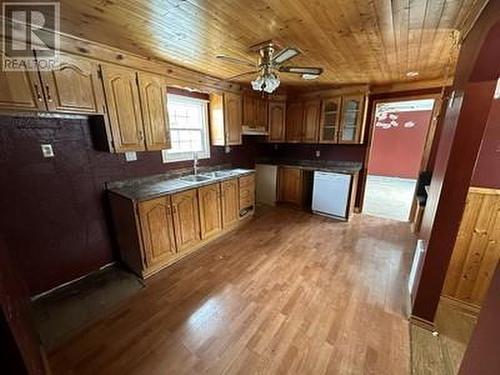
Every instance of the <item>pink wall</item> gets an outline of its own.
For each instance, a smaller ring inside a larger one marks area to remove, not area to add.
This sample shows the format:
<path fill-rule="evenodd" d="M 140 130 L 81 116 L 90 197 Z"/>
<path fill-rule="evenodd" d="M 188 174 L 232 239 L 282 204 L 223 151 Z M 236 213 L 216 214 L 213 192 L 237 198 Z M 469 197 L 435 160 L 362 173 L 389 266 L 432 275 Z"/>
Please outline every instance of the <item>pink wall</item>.
<path fill-rule="evenodd" d="M 394 120 L 399 125 L 395 126 L 391 126 L 391 118 L 378 120 L 379 125 L 384 124 L 387 128 L 380 126 L 375 126 L 370 158 L 368 166 L 368 174 L 385 176 L 409 178 L 417 178 L 420 166 L 426 136 L 432 113 L 431 109 L 427 111 L 399 112 L 390 114 L 398 117 Z"/>

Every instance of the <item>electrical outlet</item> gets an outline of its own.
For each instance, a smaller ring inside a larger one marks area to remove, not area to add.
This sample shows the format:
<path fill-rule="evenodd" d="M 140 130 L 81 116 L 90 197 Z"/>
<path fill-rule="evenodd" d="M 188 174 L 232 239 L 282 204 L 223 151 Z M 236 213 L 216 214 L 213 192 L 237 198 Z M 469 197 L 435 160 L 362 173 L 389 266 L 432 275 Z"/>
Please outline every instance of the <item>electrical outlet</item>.
<path fill-rule="evenodd" d="M 133 152 L 125 152 L 125 159 L 127 162 L 136 161 L 137 159 L 137 153 L 132 151 Z"/>
<path fill-rule="evenodd" d="M 53 150 L 52 145 L 50 144 L 41 144 L 41 148 L 42 152 L 44 158 L 51 158 L 55 156 Z"/>
<path fill-rule="evenodd" d="M 315 155 L 318 159 L 320 156 L 320 150 L 316 150 L 315 153 Z"/>
<path fill-rule="evenodd" d="M 225 146 L 225 152 L 226 154 L 230 153 L 231 149 L 231 147 L 229 146 Z"/>
<path fill-rule="evenodd" d="M 279 147 L 279 145 L 278 144 L 274 144 L 274 148 L 276 151 Z"/>

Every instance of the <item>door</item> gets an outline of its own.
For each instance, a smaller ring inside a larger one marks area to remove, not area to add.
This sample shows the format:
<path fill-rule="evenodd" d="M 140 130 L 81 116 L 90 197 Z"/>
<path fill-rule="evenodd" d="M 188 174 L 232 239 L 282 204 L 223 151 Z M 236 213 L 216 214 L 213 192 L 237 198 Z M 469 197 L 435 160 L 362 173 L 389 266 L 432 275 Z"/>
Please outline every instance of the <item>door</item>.
<path fill-rule="evenodd" d="M 237 222 L 239 218 L 239 198 L 238 179 L 230 179 L 232 180 L 225 181 L 221 183 L 222 207 L 222 219 L 223 227 L 225 228 L 228 226 Z"/>
<path fill-rule="evenodd" d="M 171 206 L 170 197 L 162 197 L 138 203 L 139 218 L 141 230 L 144 249 L 145 263 L 149 267 L 163 263 L 176 256 L 176 247 Z"/>
<path fill-rule="evenodd" d="M 143 122 L 145 135 L 146 149 L 150 151 L 166 149 L 171 148 L 167 107 L 167 94 L 165 81 L 162 77 L 150 74 L 142 73 L 138 73 L 138 78 L 140 98 Z"/>
<path fill-rule="evenodd" d="M 269 103 L 269 135 L 268 142 L 285 142 L 285 113 L 286 107 L 285 102 L 279 102 L 275 101 Z"/>
<path fill-rule="evenodd" d="M 10 72 L 0 71 L 0 109 L 46 111 L 47 109 L 42 88 L 37 72 Z"/>
<path fill-rule="evenodd" d="M 304 128 L 303 133 L 303 137 L 302 141 L 308 143 L 318 143 L 319 124 L 320 118 L 320 99 L 308 101 L 304 103 L 304 120 L 303 124 Z"/>
<path fill-rule="evenodd" d="M 224 110 L 226 138 L 226 145 L 240 145 L 242 142 L 241 136 L 242 128 L 242 102 L 241 95 L 232 93 L 224 93 Z"/>
<path fill-rule="evenodd" d="M 302 170 L 298 168 L 281 167 L 279 170 L 279 188 L 278 186 L 279 194 L 279 201 L 284 202 L 290 203 L 298 205 L 302 205 Z"/>
<path fill-rule="evenodd" d="M 289 103 L 287 107 L 286 118 L 286 141 L 294 143 L 299 143 L 302 139 L 302 135 L 303 113 L 303 102 L 295 102 L 293 103 Z"/>
<path fill-rule="evenodd" d="M 105 96 L 108 110 L 108 114 L 113 138 L 115 152 L 138 151 L 144 151 L 145 147 L 143 127 L 139 98 L 139 93 L 135 71 L 130 69 L 107 65 L 103 65 L 102 68 Z"/>
<path fill-rule="evenodd" d="M 61 54 L 60 61 L 55 70 L 40 72 L 46 99 L 49 110 L 53 111 L 75 113 L 105 113 L 106 109 L 104 101 L 101 82 L 98 73 L 98 66 L 96 62 L 79 57 L 78 58 L 65 54 Z"/>
<path fill-rule="evenodd" d="M 174 225 L 177 249 L 180 252 L 184 251 L 197 244 L 200 240 L 200 233 L 199 218 L 197 194 L 196 189 L 191 190 L 175 194 L 171 196 Z"/>
<path fill-rule="evenodd" d="M 362 109 L 363 109 L 364 95 L 353 95 L 343 97 L 341 124 L 339 136 L 339 143 L 362 143 L 361 137 L 362 133 L 363 117 Z"/>
<path fill-rule="evenodd" d="M 334 98 L 328 98 L 323 100 L 320 124 L 320 143 L 338 143 L 338 138 L 340 119 L 340 115 L 341 97 L 336 97 Z"/>
<path fill-rule="evenodd" d="M 208 238 L 216 234 L 222 230 L 221 201 L 220 184 L 214 184 L 199 188 L 198 191 L 199 209 L 201 238 L 204 239 Z"/>

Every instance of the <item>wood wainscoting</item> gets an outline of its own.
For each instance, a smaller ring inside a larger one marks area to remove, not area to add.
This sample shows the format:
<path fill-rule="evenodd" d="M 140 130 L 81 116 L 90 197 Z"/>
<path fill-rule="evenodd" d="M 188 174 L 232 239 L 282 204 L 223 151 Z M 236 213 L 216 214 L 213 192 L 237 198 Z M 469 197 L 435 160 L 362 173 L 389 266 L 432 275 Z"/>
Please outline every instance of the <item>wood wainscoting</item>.
<path fill-rule="evenodd" d="M 500 257 L 500 189 L 491 189 L 471 187 L 468 193 L 465 209 L 449 267 L 447 273 L 442 295 L 464 305 L 469 307 L 471 312 L 478 311 L 481 305 Z"/>

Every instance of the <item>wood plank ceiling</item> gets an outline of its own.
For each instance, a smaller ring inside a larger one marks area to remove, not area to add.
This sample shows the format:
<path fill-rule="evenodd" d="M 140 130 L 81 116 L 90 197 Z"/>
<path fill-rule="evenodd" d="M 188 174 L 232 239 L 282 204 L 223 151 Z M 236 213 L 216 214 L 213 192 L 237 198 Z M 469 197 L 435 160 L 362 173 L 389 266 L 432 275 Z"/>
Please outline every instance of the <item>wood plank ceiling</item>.
<path fill-rule="evenodd" d="M 315 66 L 323 67 L 325 71 L 318 81 L 310 82 L 290 74 L 281 74 L 282 82 L 289 85 L 344 85 L 364 83 L 381 84 L 443 78 L 453 46 L 452 31 L 464 33 L 471 27 L 487 0 L 228 0 L 61 0 L 61 28 L 63 32 L 139 54 L 172 62 L 220 78 L 226 78 L 248 71 L 247 67 L 220 61 L 214 56 L 222 54 L 256 61 L 257 55 L 249 51 L 250 46 L 269 39 L 276 39 L 285 45 L 298 47 L 304 54 L 292 60 L 292 65 Z M 415 79 L 406 76 L 411 70 L 420 73 Z M 254 76 L 246 76 L 242 81 L 249 82 Z"/>

